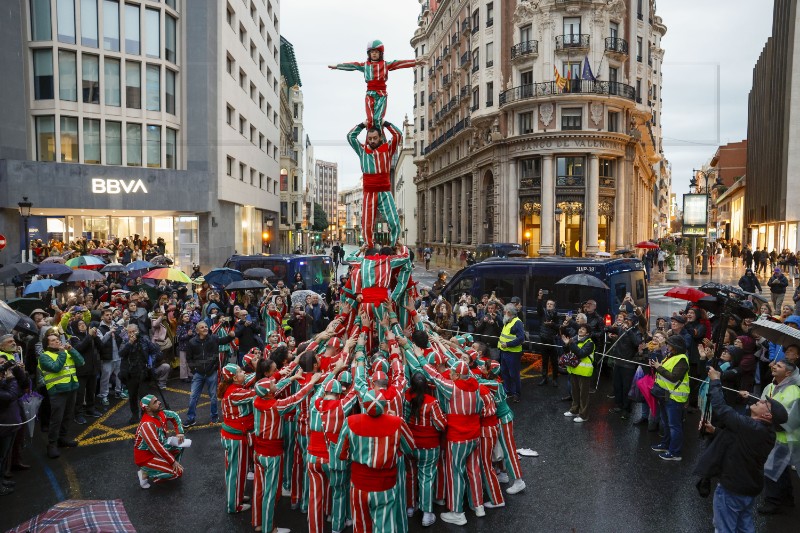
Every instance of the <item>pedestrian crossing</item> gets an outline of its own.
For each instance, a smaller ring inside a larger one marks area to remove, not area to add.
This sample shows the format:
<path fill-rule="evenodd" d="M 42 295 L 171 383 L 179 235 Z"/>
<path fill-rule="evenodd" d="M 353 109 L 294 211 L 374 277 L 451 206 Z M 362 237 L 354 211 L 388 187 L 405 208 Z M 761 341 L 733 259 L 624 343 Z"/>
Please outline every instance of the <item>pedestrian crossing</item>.
<path fill-rule="evenodd" d="M 648 292 L 648 296 L 651 306 L 653 302 L 667 303 L 671 303 L 677 301 L 674 298 L 665 296 L 665 293 L 670 290 L 674 286 L 650 286 Z"/>

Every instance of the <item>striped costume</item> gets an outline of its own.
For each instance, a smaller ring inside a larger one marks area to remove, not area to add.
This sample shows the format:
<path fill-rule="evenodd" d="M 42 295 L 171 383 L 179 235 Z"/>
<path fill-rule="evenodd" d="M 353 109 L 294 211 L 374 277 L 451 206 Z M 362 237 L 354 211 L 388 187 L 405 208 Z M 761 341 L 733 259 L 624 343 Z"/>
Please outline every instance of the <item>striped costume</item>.
<path fill-rule="evenodd" d="M 382 124 L 390 131 L 391 138 L 374 149 L 359 142 L 358 136 L 364 128 L 363 124 L 356 125 L 348 134 L 347 139 L 352 148 L 359 156 L 363 178 L 362 230 L 365 242 L 370 249 L 375 246 L 374 232 L 375 228 L 375 221 L 378 211 L 384 216 L 389 226 L 389 245 L 394 245 L 400 235 L 400 223 L 394 199 L 392 195 L 390 174 L 392 159 L 398 148 L 402 143 L 402 132 L 395 126 L 387 121 Z"/>
<path fill-rule="evenodd" d="M 134 456 L 135 464 L 147 475 L 148 479 L 157 483 L 178 478 L 182 475 L 173 471 L 173 464 L 181 458 L 184 449 L 167 444 L 167 422 L 171 423 L 177 434 L 183 434 L 183 426 L 179 415 L 173 411 L 161 410 L 156 417 L 144 412 L 137 430 L 134 445 Z"/>
<path fill-rule="evenodd" d="M 484 487 L 490 498 L 491 504 L 498 505 L 504 502 L 501 487 L 493 467 L 492 458 L 492 452 L 498 441 L 499 429 L 499 422 L 496 413 L 496 404 L 491 390 L 481 384 L 479 390 L 484 407 L 481 413 L 480 464 Z M 483 500 L 482 496 L 480 501 L 476 502 L 476 505 L 483 505 Z"/>
<path fill-rule="evenodd" d="M 496 406 L 496 413 L 499 423 L 499 443 L 503 451 L 505 466 L 513 480 L 522 479 L 521 468 L 517 452 L 517 448 L 514 436 L 513 426 L 514 414 L 507 402 L 507 395 L 501 381 L 495 380 L 480 380 L 481 385 L 485 386 L 490 389 L 493 393 Z"/>
<path fill-rule="evenodd" d="M 412 417 L 410 403 L 412 399 L 411 393 L 406 392 L 405 416 L 415 441 L 416 447 L 411 456 L 407 458 L 407 506 L 412 509 L 418 505 L 421 510 L 429 513 L 433 511 L 433 492 L 437 474 L 437 465 L 440 453 L 441 439 L 441 433 L 446 430 L 447 419 L 438 401 L 427 393 L 417 416 Z"/>
<path fill-rule="evenodd" d="M 225 453 L 226 509 L 228 513 L 241 512 L 244 501 L 245 486 L 251 449 L 249 433 L 253 431 L 253 402 L 256 392 L 234 383 L 229 385 L 221 399 L 223 419 L 220 432 L 221 440 Z"/>

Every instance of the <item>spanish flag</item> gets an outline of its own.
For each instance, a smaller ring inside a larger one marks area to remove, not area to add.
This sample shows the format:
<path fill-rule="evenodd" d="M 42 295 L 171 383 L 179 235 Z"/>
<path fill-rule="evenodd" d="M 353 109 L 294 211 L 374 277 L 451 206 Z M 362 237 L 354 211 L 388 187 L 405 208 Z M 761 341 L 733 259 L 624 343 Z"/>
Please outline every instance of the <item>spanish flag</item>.
<path fill-rule="evenodd" d="M 555 83 L 558 88 L 563 91 L 567 83 L 567 80 L 561 76 L 555 65 L 554 64 Z"/>

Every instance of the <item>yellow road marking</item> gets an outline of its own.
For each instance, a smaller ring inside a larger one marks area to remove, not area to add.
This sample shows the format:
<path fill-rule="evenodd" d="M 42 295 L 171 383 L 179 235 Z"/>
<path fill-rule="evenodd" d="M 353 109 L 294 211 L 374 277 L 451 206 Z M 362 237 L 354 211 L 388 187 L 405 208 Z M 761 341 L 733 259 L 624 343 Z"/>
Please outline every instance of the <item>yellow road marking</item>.
<path fill-rule="evenodd" d="M 522 379 L 537 378 L 543 375 L 539 372 L 533 370 L 534 365 L 532 364 L 522 370 L 520 374 Z"/>
<path fill-rule="evenodd" d="M 65 461 L 61 463 L 64 465 L 64 471 L 68 481 L 69 485 L 69 490 L 71 499 L 83 499 L 82 494 L 77 476 L 72 466 L 69 462 Z"/>

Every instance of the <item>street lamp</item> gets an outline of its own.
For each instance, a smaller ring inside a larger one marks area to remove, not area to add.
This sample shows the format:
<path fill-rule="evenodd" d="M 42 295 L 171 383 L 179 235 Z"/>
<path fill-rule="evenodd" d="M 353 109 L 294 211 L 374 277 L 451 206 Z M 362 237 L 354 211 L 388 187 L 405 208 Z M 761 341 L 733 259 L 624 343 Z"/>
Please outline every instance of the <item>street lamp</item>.
<path fill-rule="evenodd" d="M 712 168 L 707 171 L 693 169 L 694 174 L 690 182 L 690 187 L 694 187 L 697 193 L 701 194 L 700 185 L 697 176 L 703 177 L 704 185 L 703 191 L 706 196 L 706 238 L 708 241 L 708 213 L 710 197 L 710 191 L 715 188 L 723 186 L 721 178 L 717 175 L 713 186 L 709 189 L 709 180 L 713 174 L 717 174 L 717 170 Z M 702 252 L 702 262 L 701 275 L 708 274 L 708 242 L 706 242 Z M 695 258 L 693 255 L 692 260 L 694 265 Z"/>
<path fill-rule="evenodd" d="M 563 209 L 557 206 L 554 210 L 555 222 L 555 238 L 554 242 L 555 246 L 556 254 L 560 255 L 561 248 L 560 243 L 560 225 L 561 217 L 563 213 Z"/>
<path fill-rule="evenodd" d="M 452 264 L 452 253 L 453 255 L 452 246 L 452 236 L 453 226 L 451 222 L 449 225 L 448 223 L 448 234 L 449 248 L 448 263 L 448 267 L 450 268 Z"/>
<path fill-rule="evenodd" d="M 530 230 L 526 230 L 524 234 L 525 239 L 524 243 L 524 247 L 526 256 L 529 256 L 529 249 L 531 236 L 531 232 Z"/>
<path fill-rule="evenodd" d="M 30 253 L 29 238 L 29 227 L 28 220 L 31 213 L 32 203 L 28 201 L 28 197 L 23 197 L 23 201 L 18 203 L 19 213 L 24 222 L 24 240 L 25 246 L 22 259 L 28 262 Z"/>
<path fill-rule="evenodd" d="M 271 235 L 274 223 L 274 217 L 269 217 L 266 222 L 267 226 L 266 237 L 266 243 L 267 253 L 271 253 Z"/>

